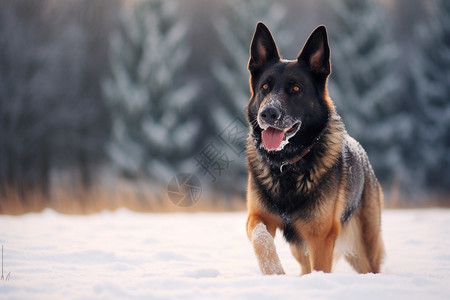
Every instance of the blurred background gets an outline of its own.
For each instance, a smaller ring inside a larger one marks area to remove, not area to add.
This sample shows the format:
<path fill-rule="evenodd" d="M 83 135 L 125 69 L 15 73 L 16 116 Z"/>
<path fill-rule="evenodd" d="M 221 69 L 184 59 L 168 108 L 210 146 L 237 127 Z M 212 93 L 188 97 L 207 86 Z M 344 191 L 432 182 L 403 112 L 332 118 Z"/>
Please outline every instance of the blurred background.
<path fill-rule="evenodd" d="M 40 211 L 48 207 L 64 213 L 92 213 L 124 207 L 138 211 L 236 210 L 245 208 L 246 169 L 243 142 L 247 131 L 244 110 L 249 97 L 247 64 L 249 46 L 256 23 L 262 20 L 270 28 L 284 57 L 294 60 L 311 31 L 319 24 L 326 24 L 329 32 L 333 71 L 329 81 L 330 93 L 350 133 L 365 147 L 376 173 L 384 188 L 387 207 L 450 206 L 450 1 L 418 0 L 347 1 L 319 0 L 297 1 L 189 0 L 1 0 L 0 5 L 0 214 L 17 214 Z M 175 205 L 167 198 L 168 182 L 180 173 L 194 174 L 201 183 L 201 198 L 193 207 L 182 208 Z"/>

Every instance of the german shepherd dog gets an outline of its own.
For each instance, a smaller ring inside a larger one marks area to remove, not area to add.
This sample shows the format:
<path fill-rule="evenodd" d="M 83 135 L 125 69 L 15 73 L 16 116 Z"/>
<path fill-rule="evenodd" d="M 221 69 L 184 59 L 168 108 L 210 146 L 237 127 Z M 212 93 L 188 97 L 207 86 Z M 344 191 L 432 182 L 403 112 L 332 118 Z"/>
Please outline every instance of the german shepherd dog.
<path fill-rule="evenodd" d="M 285 238 L 290 245 L 292 253 L 301 265 L 303 275 L 313 270 L 331 272 L 334 259 L 342 254 L 358 273 L 379 272 L 384 250 L 381 234 L 381 214 L 383 202 L 383 194 L 365 152 L 358 142 L 348 135 L 327 90 L 327 80 L 331 72 L 330 55 L 326 27 L 320 26 L 313 31 L 296 60 L 281 60 L 276 44 L 268 28 L 260 22 L 256 28 L 250 48 L 249 72 L 251 96 L 247 108 L 247 114 L 250 130 L 247 142 L 247 157 L 248 171 L 247 204 L 248 208 L 247 233 L 251 240 L 262 274 L 284 274 L 273 240 L 277 229 L 281 229 Z"/>

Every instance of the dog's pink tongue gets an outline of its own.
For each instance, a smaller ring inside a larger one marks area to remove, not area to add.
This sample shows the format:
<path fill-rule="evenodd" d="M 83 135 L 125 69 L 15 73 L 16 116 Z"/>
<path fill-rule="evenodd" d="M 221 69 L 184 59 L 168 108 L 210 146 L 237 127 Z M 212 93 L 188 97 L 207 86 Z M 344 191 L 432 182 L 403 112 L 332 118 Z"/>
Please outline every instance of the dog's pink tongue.
<path fill-rule="evenodd" d="M 271 150 L 277 149 L 280 145 L 282 141 L 284 136 L 284 132 L 275 128 L 271 127 L 268 127 L 267 129 L 262 132 L 262 140 L 266 149 Z"/>

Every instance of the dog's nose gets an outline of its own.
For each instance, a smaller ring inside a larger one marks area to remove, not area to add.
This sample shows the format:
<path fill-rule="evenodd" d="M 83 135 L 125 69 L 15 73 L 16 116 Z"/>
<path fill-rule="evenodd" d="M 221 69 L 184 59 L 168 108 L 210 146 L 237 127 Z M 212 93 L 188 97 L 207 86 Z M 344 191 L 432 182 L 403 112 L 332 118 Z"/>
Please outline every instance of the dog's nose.
<path fill-rule="evenodd" d="M 280 118 L 281 114 L 280 110 L 277 108 L 273 106 L 267 106 L 262 110 L 260 115 L 262 120 L 263 120 L 269 124 L 272 125 Z"/>

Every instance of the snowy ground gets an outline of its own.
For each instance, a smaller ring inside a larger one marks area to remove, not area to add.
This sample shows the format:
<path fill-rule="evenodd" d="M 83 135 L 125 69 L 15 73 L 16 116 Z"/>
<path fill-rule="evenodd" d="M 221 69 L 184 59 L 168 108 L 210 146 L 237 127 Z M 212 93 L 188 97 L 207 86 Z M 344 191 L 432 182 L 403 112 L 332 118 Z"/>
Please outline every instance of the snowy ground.
<path fill-rule="evenodd" d="M 384 212 L 383 219 L 384 238 L 387 250 L 387 258 L 381 274 L 358 275 L 342 260 L 335 266 L 333 275 L 316 272 L 299 278 L 300 268 L 290 254 L 288 247 L 278 234 L 276 242 L 287 276 L 261 276 L 249 242 L 244 233 L 246 213 L 138 214 L 122 210 L 114 213 L 107 212 L 91 216 L 64 216 L 51 211 L 18 217 L 0 216 L 0 243 L 4 245 L 4 276 L 11 271 L 9 281 L 0 281 L 0 299 L 105 299 L 118 298 L 157 299 L 161 298 L 210 299 L 450 299 L 450 210 L 389 210 Z"/>

